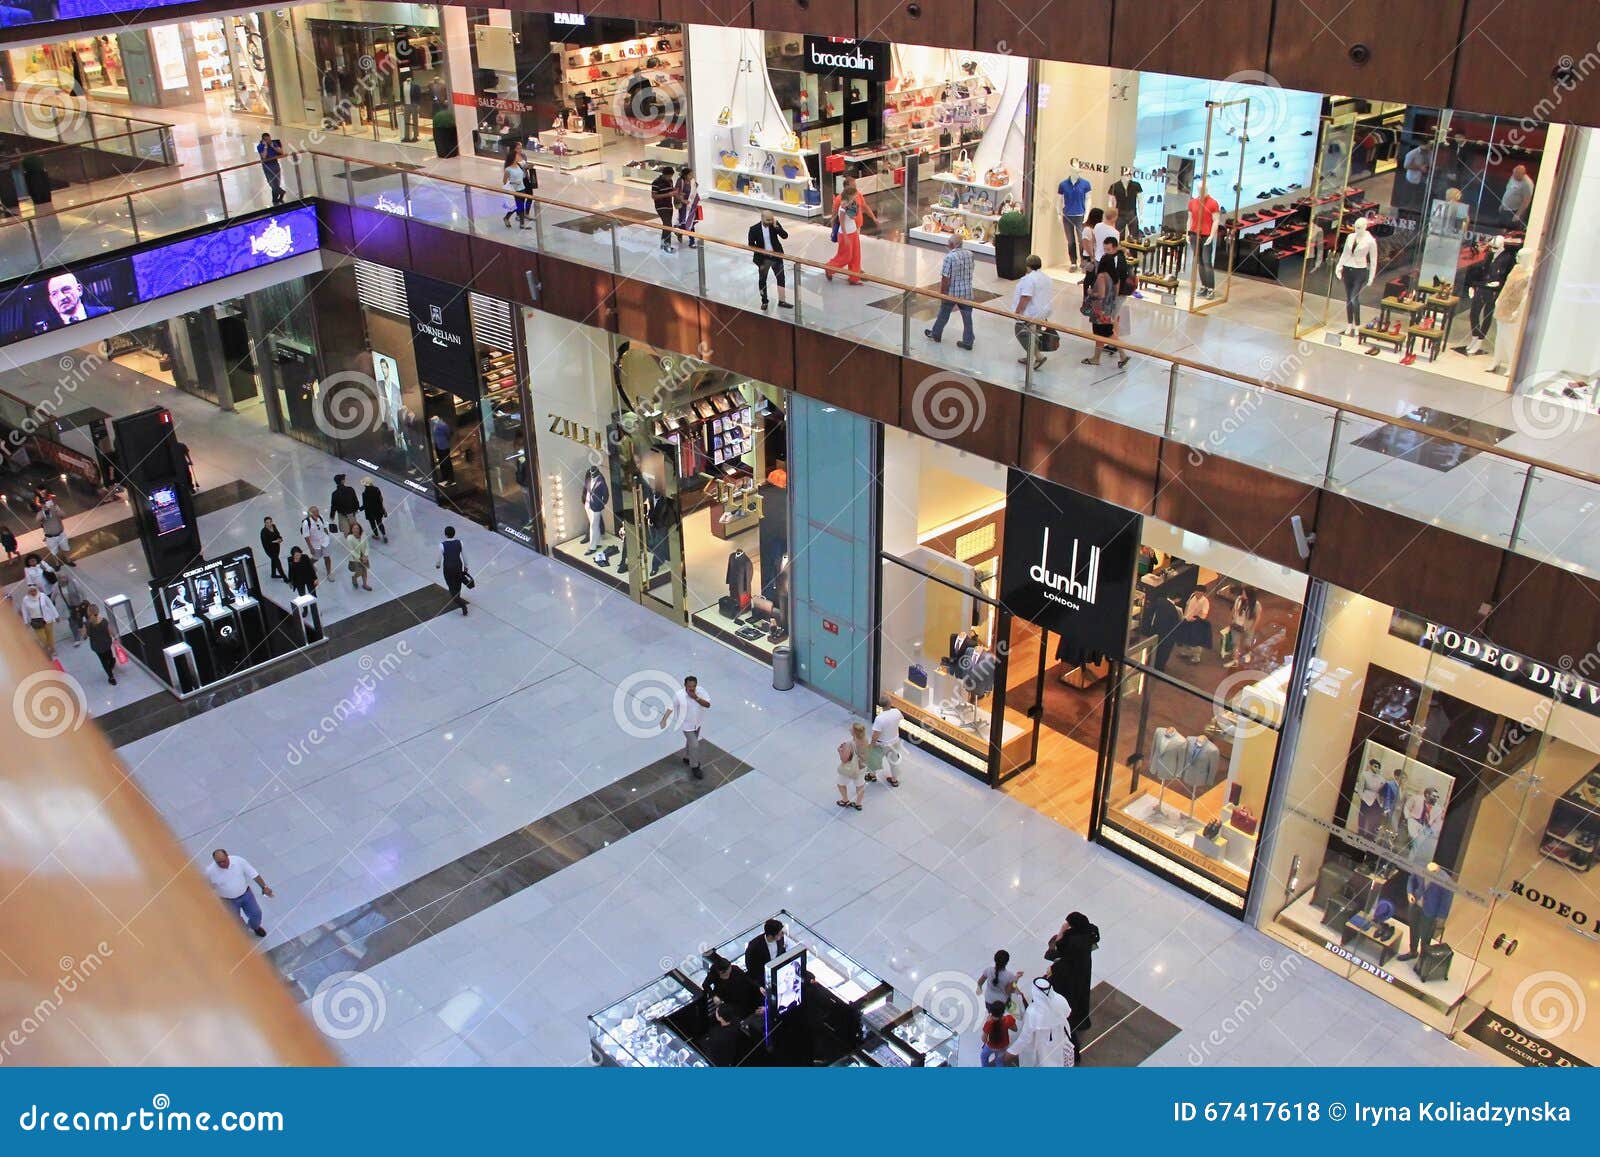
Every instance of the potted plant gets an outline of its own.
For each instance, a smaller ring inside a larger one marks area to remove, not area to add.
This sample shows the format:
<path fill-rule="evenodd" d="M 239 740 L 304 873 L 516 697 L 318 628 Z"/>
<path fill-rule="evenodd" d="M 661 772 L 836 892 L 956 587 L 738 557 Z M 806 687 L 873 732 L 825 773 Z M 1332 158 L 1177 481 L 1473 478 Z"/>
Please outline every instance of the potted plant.
<path fill-rule="evenodd" d="M 451 109 L 445 108 L 434 113 L 432 119 L 434 142 L 437 156 L 441 158 L 452 158 L 458 156 L 459 150 L 457 127 L 455 115 Z"/>
<path fill-rule="evenodd" d="M 1011 210 L 1001 214 L 996 227 L 994 242 L 997 275 L 1003 279 L 1018 280 L 1026 273 L 1026 260 L 1031 250 L 1031 228 L 1027 217 L 1019 211 Z"/>

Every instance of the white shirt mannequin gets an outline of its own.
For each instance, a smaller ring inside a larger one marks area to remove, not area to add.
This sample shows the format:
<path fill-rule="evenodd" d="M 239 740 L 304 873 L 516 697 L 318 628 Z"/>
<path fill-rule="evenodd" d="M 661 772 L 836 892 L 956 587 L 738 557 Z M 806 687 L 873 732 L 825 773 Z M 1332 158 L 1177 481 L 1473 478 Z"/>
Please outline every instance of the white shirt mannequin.
<path fill-rule="evenodd" d="M 1340 271 L 1348 267 L 1365 269 L 1368 275 L 1366 283 L 1369 287 L 1376 278 L 1378 258 L 1378 246 L 1375 238 L 1371 235 L 1367 218 L 1362 217 L 1355 220 L 1351 234 L 1347 238 L 1336 266 Z"/>

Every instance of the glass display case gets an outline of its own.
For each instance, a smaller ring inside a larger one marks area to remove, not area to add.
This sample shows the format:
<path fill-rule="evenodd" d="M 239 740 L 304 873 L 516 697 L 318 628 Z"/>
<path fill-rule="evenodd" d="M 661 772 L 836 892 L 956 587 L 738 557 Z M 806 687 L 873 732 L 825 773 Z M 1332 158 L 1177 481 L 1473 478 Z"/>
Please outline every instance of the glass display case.
<path fill-rule="evenodd" d="M 918 1008 L 907 1017 L 902 1019 L 889 1030 L 889 1036 L 896 1042 L 906 1047 L 919 1059 L 913 1063 L 926 1067 L 939 1067 L 953 1064 L 959 1045 L 957 1034 L 925 1010 Z"/>
<path fill-rule="evenodd" d="M 611 1006 L 589 1017 L 592 1056 L 598 1065 L 619 1067 L 709 1067 L 707 1062 L 665 1019 L 696 1000 L 696 993 L 675 976 L 668 974 L 629 995 Z"/>

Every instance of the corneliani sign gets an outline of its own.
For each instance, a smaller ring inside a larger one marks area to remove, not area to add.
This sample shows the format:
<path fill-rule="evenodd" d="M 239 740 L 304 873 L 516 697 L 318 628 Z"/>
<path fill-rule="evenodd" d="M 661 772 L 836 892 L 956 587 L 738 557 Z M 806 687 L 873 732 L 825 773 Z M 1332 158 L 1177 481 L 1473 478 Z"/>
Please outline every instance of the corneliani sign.
<path fill-rule="evenodd" d="M 1471 635 L 1398 609 L 1392 615 L 1389 633 L 1424 648 L 1447 655 L 1477 669 L 1575 707 L 1591 715 L 1600 716 L 1600 661 L 1592 650 L 1575 664 L 1568 656 L 1554 663 L 1540 662 Z"/>
<path fill-rule="evenodd" d="M 878 81 L 887 81 L 890 70 L 889 45 L 877 42 L 806 35 L 804 39 L 803 71 Z"/>
<path fill-rule="evenodd" d="M 1012 614 L 1061 635 L 1063 649 L 1068 656 L 1120 655 L 1125 642 L 1142 521 L 1136 514 L 1014 469 L 1009 473 L 1001 578 L 1001 602 Z"/>

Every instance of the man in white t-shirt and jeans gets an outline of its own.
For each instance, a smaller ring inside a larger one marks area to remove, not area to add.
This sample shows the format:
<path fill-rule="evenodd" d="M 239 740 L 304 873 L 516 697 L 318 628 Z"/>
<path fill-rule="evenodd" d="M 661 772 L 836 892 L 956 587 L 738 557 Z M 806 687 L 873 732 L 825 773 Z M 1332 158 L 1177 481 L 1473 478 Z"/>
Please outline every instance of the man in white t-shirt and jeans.
<path fill-rule="evenodd" d="M 1011 312 L 1032 320 L 1047 320 L 1050 314 L 1054 285 L 1052 279 L 1042 271 L 1042 260 L 1037 254 L 1028 256 L 1026 263 L 1028 271 L 1016 284 Z M 1027 365 L 1030 356 L 1034 357 L 1033 365 L 1036 370 L 1046 361 L 1044 354 L 1039 353 L 1041 330 L 1038 326 L 1024 321 L 1015 322 L 1015 335 L 1025 352 L 1025 356 L 1018 359 L 1018 364 Z"/>
<path fill-rule="evenodd" d="M 224 849 L 218 848 L 212 854 L 212 863 L 204 867 L 203 873 L 208 882 L 227 905 L 237 911 L 258 937 L 265 937 L 267 933 L 262 923 L 262 910 L 250 886 L 252 881 L 259 887 L 263 896 L 272 897 L 274 893 L 254 867 L 242 857 L 230 854 Z"/>
<path fill-rule="evenodd" d="M 881 748 L 884 754 L 885 774 L 886 782 L 892 787 L 901 786 L 897 774 L 903 755 L 900 728 L 904 720 L 903 712 L 893 706 L 887 695 L 880 695 L 878 702 L 879 711 L 873 722 L 871 730 L 871 743 Z M 876 778 L 869 771 L 867 778 L 871 780 Z"/>
<path fill-rule="evenodd" d="M 660 726 L 664 731 L 675 714 L 679 721 L 679 729 L 683 733 L 685 744 L 683 762 L 689 765 L 692 777 L 698 780 L 704 778 L 701 765 L 700 736 L 705 712 L 710 706 L 709 701 L 699 695 L 697 677 L 689 676 L 684 679 L 682 688 L 675 693 L 674 703 L 663 715 Z"/>

